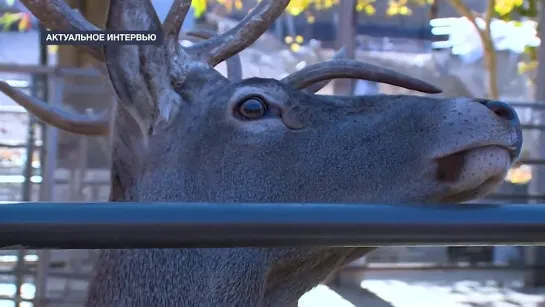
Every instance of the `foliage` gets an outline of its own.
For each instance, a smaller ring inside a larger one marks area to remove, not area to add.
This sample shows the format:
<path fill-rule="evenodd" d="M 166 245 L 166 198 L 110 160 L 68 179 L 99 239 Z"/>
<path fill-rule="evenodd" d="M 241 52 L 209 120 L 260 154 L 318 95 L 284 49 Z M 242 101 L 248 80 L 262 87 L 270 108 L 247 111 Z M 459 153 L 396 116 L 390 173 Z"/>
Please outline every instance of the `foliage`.
<path fill-rule="evenodd" d="M 292 0 L 286 9 L 286 12 L 294 16 L 297 16 L 307 11 L 311 8 L 318 11 L 331 9 L 339 4 L 341 0 Z M 388 7 L 385 13 L 390 16 L 395 15 L 410 15 L 411 13 L 410 5 L 419 5 L 432 4 L 435 0 L 378 0 L 380 1 L 388 1 Z M 225 7 L 228 11 L 237 10 L 241 10 L 244 8 L 242 0 L 214 0 L 210 1 L 202 0 L 193 0 L 193 4 L 195 11 L 196 17 L 200 17 L 207 9 L 208 2 L 216 2 Z M 377 0 L 356 0 L 356 10 L 359 12 L 364 12 L 370 15 L 376 14 L 376 9 L 375 4 Z M 313 22 L 314 18 L 310 13 L 307 17 L 309 22 Z"/>
<path fill-rule="evenodd" d="M 535 20 L 538 15 L 538 0 L 496 0 L 495 3 L 494 9 L 497 18 L 507 21 L 523 18 L 531 19 Z M 538 67 L 537 48 L 538 47 L 528 46 L 525 49 L 525 53 L 528 57 L 527 61 L 520 62 L 518 66 L 518 72 L 521 74 L 528 73 L 534 71 Z"/>
<path fill-rule="evenodd" d="M 195 17 L 199 18 L 200 17 L 203 15 L 206 10 L 207 6 L 207 1 L 205 0 L 192 0 L 192 6 L 194 7 Z"/>
<path fill-rule="evenodd" d="M 462 15 L 469 19 L 475 25 L 483 44 L 487 66 L 491 76 L 489 82 L 490 98 L 495 98 L 499 95 L 497 87 L 495 73 L 496 69 L 495 51 L 490 32 L 490 23 L 493 18 L 509 21 L 524 18 L 536 19 L 538 12 L 538 0 L 487 0 L 487 11 L 483 14 L 473 12 L 466 6 L 462 0 L 446 0 Z M 385 13 L 387 16 L 402 15 L 408 15 L 412 13 L 411 6 L 421 6 L 434 4 L 435 0 L 356 0 L 356 11 L 371 15 L 376 14 L 376 1 L 388 1 L 388 6 Z M 287 13 L 293 16 L 305 15 L 309 23 L 313 23 L 316 19 L 312 12 L 332 9 L 339 4 L 341 0 L 292 0 L 286 9 Z M 200 17 L 207 9 L 209 3 L 217 3 L 225 7 L 228 11 L 245 9 L 242 0 L 193 0 L 196 17 Z M 530 59 L 526 62 L 519 63 L 519 73 L 527 73 L 533 71 L 537 66 L 537 51 L 535 47 L 526 47 L 526 53 Z M 299 48 L 301 37 L 294 38 L 286 36 L 286 42 L 294 49 Z M 477 18 L 482 18 L 485 22 L 485 28 L 481 29 L 477 24 Z"/>
<path fill-rule="evenodd" d="M 450 4 L 463 16 L 467 18 L 474 26 L 478 33 L 482 43 L 485 56 L 485 60 L 489 74 L 489 98 L 497 99 L 499 95 L 496 72 L 496 53 L 490 30 L 491 21 L 494 17 L 506 21 L 510 21 L 522 18 L 536 18 L 537 14 L 538 0 L 488 0 L 486 12 L 483 14 L 473 12 L 460 0 L 449 0 Z M 528 47 L 525 49 L 531 61 L 519 63 L 519 72 L 522 73 L 531 71 L 537 67 L 537 53 L 535 47 Z M 484 20 L 484 29 L 478 26 L 478 19 Z"/>
<path fill-rule="evenodd" d="M 538 0 L 496 0 L 494 8 L 496 15 L 496 17 L 506 21 L 509 21 L 520 18 L 536 19 L 538 15 Z M 527 46 L 525 49 L 525 53 L 528 57 L 527 61 L 520 62 L 518 65 L 518 70 L 519 74 L 529 73 L 535 71 L 538 66 L 537 47 Z"/>
<path fill-rule="evenodd" d="M 538 7 L 537 0 L 496 0 L 494 6 L 494 10 L 498 17 L 507 20 L 512 20 L 515 15 L 533 18 L 537 17 L 537 5 Z"/>
<path fill-rule="evenodd" d="M 18 31 L 25 31 L 29 29 L 31 25 L 30 22 L 30 14 L 22 12 L 16 13 L 5 13 L 0 16 L 0 25 L 3 31 L 7 31 L 13 27 L 16 23 Z"/>
<path fill-rule="evenodd" d="M 372 15 L 376 14 L 376 1 L 388 1 L 388 5 L 385 14 L 389 16 L 400 15 L 409 15 L 412 13 L 411 6 L 416 5 L 421 6 L 434 3 L 434 0 L 355 0 L 356 4 L 355 8 L 357 12 L 362 12 L 368 15 Z M 328 10 L 335 8 L 339 4 L 341 0 L 291 0 L 285 12 L 293 16 L 305 15 L 308 23 L 313 23 L 316 19 L 312 12 Z M 209 3 L 217 3 L 225 7 L 228 12 L 235 10 L 245 10 L 242 0 L 193 0 L 192 4 L 195 10 L 195 15 L 198 19 L 206 10 Z M 287 36 L 284 41 L 290 46 L 291 51 L 296 51 L 300 49 L 300 45 L 304 40 L 302 36 L 291 37 Z"/>

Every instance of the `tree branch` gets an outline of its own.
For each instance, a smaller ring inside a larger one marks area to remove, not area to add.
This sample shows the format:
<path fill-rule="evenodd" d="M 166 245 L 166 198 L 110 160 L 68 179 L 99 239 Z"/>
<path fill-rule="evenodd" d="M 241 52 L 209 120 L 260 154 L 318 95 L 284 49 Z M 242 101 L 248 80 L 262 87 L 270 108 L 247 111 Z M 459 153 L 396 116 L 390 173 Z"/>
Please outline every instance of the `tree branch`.
<path fill-rule="evenodd" d="M 492 40 L 491 32 L 490 28 L 492 17 L 494 13 L 495 0 L 488 0 L 487 11 L 484 19 L 485 23 L 485 28 L 484 30 L 479 27 L 477 21 L 477 16 L 460 0 L 450 0 L 451 6 L 459 12 L 463 16 L 469 20 L 476 30 L 481 40 L 483 48 L 484 56 L 489 76 L 488 80 L 489 90 L 488 98 L 493 99 L 499 99 L 499 91 L 497 83 L 496 66 L 496 57 L 494 44 Z"/>

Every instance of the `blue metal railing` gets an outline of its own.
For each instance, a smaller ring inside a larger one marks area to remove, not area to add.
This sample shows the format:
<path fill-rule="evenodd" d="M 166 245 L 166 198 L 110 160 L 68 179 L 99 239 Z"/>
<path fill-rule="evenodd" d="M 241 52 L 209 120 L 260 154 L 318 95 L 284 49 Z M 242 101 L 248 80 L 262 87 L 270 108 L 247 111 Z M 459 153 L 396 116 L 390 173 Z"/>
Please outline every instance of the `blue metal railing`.
<path fill-rule="evenodd" d="M 0 205 L 0 247 L 22 245 L 32 249 L 159 248 L 186 247 L 257 247 L 321 245 L 328 246 L 448 245 L 489 245 L 494 244 L 537 245 L 545 241 L 545 205 L 499 205 L 477 204 L 443 205 L 413 205 L 299 204 L 226 204 L 192 203 L 11 203 Z"/>

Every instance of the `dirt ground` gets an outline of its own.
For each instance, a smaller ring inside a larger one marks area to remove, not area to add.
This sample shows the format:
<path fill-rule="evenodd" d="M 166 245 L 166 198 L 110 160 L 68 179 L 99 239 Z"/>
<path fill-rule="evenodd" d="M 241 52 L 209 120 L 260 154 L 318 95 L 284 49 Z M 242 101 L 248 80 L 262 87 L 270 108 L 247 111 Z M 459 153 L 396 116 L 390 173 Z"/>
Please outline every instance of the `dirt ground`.
<path fill-rule="evenodd" d="M 442 270 L 430 271 L 404 271 L 400 270 L 376 271 L 366 271 L 359 288 L 355 285 L 354 289 L 344 287 L 339 289 L 333 288 L 340 296 L 351 302 L 352 306 L 379 307 L 387 306 L 404 307 L 501 307 L 545 307 L 545 288 L 523 289 L 524 272 L 512 270 L 473 270 L 469 269 L 453 271 Z"/>

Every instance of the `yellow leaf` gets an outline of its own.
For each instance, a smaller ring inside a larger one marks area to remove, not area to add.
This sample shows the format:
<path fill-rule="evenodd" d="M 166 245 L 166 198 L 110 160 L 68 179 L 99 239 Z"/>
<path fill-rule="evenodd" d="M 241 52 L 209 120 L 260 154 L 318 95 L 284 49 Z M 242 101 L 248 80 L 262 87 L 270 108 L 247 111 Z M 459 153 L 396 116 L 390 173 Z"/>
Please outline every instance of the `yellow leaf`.
<path fill-rule="evenodd" d="M 53 55 L 57 53 L 59 48 L 59 46 L 55 45 L 49 45 L 48 44 L 47 49 L 48 54 Z"/>
<path fill-rule="evenodd" d="M 30 17 L 28 14 L 24 14 L 20 20 L 18 26 L 18 30 L 21 32 L 25 31 L 29 29 L 31 24 L 30 23 Z"/>
<path fill-rule="evenodd" d="M 305 9 L 307 9 L 310 4 L 313 1 L 309 0 L 293 0 L 292 2 L 291 0 L 286 9 L 287 12 L 292 15 L 297 16 L 302 13 Z"/>
<path fill-rule="evenodd" d="M 522 74 L 527 73 L 536 69 L 538 68 L 539 62 L 535 60 L 528 62 L 520 62 L 517 64 L 517 68 L 518 74 Z"/>
<path fill-rule="evenodd" d="M 291 51 L 296 52 L 300 51 L 301 47 L 299 44 L 293 43 L 295 44 L 291 44 L 290 47 Z"/>
<path fill-rule="evenodd" d="M 526 165 L 521 165 L 521 166 L 517 168 L 513 168 L 509 170 L 504 180 L 514 184 L 525 184 L 532 180 L 532 169 L 530 166 Z"/>
<path fill-rule="evenodd" d="M 207 7 L 207 3 L 206 0 L 194 0 L 192 1 L 192 5 L 194 8 L 194 16 L 198 18 L 202 16 L 206 11 Z"/>
<path fill-rule="evenodd" d="M 390 16 L 395 15 L 397 14 L 399 10 L 398 9 L 396 6 L 392 6 L 387 9 L 386 14 Z"/>
<path fill-rule="evenodd" d="M 400 8 L 399 9 L 399 14 L 402 15 L 409 15 L 411 12 L 409 8 L 405 6 L 404 6 Z"/>
<path fill-rule="evenodd" d="M 1 16 L 0 17 L 0 25 L 3 25 L 3 30 L 6 31 L 10 28 L 13 24 L 21 19 L 23 15 L 23 13 L 5 13 Z"/>

